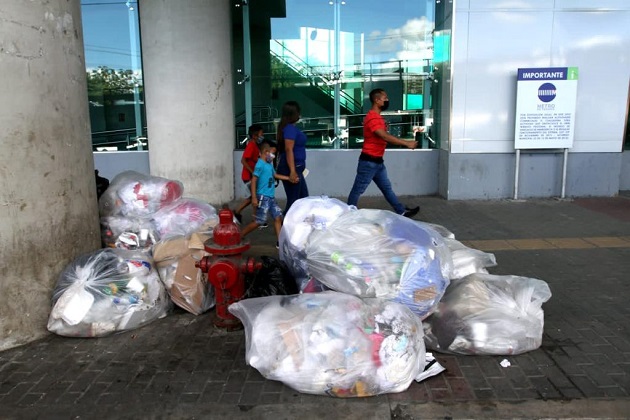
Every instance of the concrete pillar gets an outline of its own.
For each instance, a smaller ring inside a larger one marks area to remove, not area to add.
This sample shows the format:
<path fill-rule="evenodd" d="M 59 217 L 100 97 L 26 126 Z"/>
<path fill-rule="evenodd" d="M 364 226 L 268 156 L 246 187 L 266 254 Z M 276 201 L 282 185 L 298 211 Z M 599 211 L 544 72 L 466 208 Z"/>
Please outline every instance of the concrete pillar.
<path fill-rule="evenodd" d="M 80 6 L 80 0 L 3 1 L 0 7 L 0 75 L 0 142 L 2 149 L 0 156 L 0 200 L 0 350 L 22 344 L 45 335 L 53 289 L 64 266 L 80 254 L 98 248 L 100 243 L 97 205 L 89 123 Z"/>
<path fill-rule="evenodd" d="M 151 174 L 181 181 L 184 185 L 184 195 L 201 199 L 217 205 L 232 199 L 234 191 L 232 153 L 235 141 L 233 109 L 230 0 L 190 0 L 184 1 L 152 0 L 148 2 L 141 2 L 139 11 L 140 21 L 150 164 Z"/>

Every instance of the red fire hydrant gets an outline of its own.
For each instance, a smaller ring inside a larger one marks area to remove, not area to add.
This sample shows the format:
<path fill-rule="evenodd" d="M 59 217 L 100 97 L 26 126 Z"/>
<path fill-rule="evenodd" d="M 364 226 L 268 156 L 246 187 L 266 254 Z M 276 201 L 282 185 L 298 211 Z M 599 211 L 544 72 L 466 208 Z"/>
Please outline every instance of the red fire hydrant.
<path fill-rule="evenodd" d="M 214 286 L 216 303 L 216 316 L 213 322 L 215 326 L 231 330 L 243 328 L 240 321 L 226 309 L 229 305 L 242 299 L 245 291 L 245 275 L 254 273 L 262 268 L 262 263 L 256 261 L 250 257 L 245 257 L 241 254 L 250 249 L 249 241 L 242 240 L 240 229 L 233 221 L 233 213 L 228 209 L 222 209 L 219 213 L 219 224 L 214 228 L 213 237 L 204 243 L 204 249 L 212 255 L 203 257 L 196 265 L 202 272 L 207 273 L 208 281 Z"/>

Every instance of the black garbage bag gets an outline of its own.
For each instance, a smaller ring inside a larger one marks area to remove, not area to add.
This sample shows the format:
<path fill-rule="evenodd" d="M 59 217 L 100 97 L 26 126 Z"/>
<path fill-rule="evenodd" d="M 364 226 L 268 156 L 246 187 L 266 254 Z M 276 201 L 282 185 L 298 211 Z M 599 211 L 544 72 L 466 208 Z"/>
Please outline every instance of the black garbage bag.
<path fill-rule="evenodd" d="M 294 278 L 289 271 L 285 263 L 278 259 L 266 256 L 261 256 L 262 267 L 255 275 L 247 277 L 246 286 L 245 298 L 249 298 L 279 295 L 291 295 L 298 294 L 299 290 Z"/>

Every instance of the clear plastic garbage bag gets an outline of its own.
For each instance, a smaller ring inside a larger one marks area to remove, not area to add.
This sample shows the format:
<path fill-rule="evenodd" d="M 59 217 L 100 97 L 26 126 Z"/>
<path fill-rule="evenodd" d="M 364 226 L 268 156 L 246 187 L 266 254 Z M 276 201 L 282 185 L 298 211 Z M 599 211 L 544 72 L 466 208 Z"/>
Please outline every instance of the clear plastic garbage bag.
<path fill-rule="evenodd" d="M 428 349 L 446 353 L 470 355 L 515 355 L 536 349 L 541 345 L 544 322 L 542 304 L 550 299 L 551 293 L 547 283 L 538 279 L 508 275 L 504 276 L 476 273 L 452 282 L 434 313 L 424 321 L 425 339 Z"/>
<path fill-rule="evenodd" d="M 153 223 L 159 235 L 159 240 L 163 240 L 167 238 L 179 236 L 185 236 L 197 231 L 201 231 L 205 233 L 212 232 L 213 228 L 220 223 L 216 209 L 211 205 L 203 201 L 192 198 L 181 198 L 161 208 L 151 216 Z"/>
<path fill-rule="evenodd" d="M 47 326 L 48 330 L 59 335 L 77 337 L 99 337 L 122 331 L 138 328 L 166 315 L 172 304 L 150 257 L 140 252 L 106 248 L 81 256 L 65 267 L 59 278 L 53 293 L 52 307 Z"/>
<path fill-rule="evenodd" d="M 101 231 L 101 237 L 105 247 L 116 248 L 141 251 L 149 253 L 160 237 L 151 219 L 147 217 L 143 218 L 136 217 L 114 216 L 100 217 Z"/>
<path fill-rule="evenodd" d="M 99 200 L 99 212 L 101 217 L 112 216 L 144 217 L 157 211 L 182 197 L 184 188 L 181 182 L 160 177 L 146 175 L 133 171 L 127 171 L 117 174 Z"/>
<path fill-rule="evenodd" d="M 488 273 L 487 268 L 492 267 L 497 265 L 494 254 L 489 253 L 466 246 L 461 242 L 455 239 L 455 235 L 449 230 L 441 225 L 423 222 L 419 222 L 436 231 L 439 235 L 443 237 L 446 244 L 451 252 L 453 267 L 450 277 L 452 279 L 459 279 L 473 273 Z"/>
<path fill-rule="evenodd" d="M 305 248 L 312 231 L 323 231 L 341 215 L 355 208 L 337 199 L 324 196 L 310 196 L 296 201 L 284 218 L 279 240 L 279 259 L 286 264 L 301 291 L 313 291 L 306 288 L 314 284 L 310 280 L 306 258 Z M 321 289 L 318 284 L 313 287 Z"/>
<path fill-rule="evenodd" d="M 320 293 L 311 293 L 289 296 L 271 296 L 248 299 L 230 305 L 229 310 L 244 323 L 246 338 L 246 361 L 266 378 L 279 381 L 303 393 L 331 395 L 337 397 L 358 397 L 405 391 L 415 378 L 423 379 L 426 359 L 421 320 L 403 305 L 380 299 L 361 299 L 350 295 L 329 291 Z"/>
<path fill-rule="evenodd" d="M 496 266 L 497 264 L 494 254 L 468 247 L 462 243 L 453 238 L 444 238 L 445 242 L 450 250 L 453 263 L 453 268 L 450 279 L 459 279 L 465 277 L 470 274 L 477 273 L 488 273 L 487 268 Z"/>
<path fill-rule="evenodd" d="M 422 318 L 432 312 L 448 286 L 452 265 L 450 252 L 442 237 L 433 229 L 422 224 L 386 210 L 361 209 L 343 214 L 325 231 L 314 233 L 306 245 L 306 254 L 309 271 L 312 277 L 334 290 L 362 297 L 379 297 L 403 303 Z"/>

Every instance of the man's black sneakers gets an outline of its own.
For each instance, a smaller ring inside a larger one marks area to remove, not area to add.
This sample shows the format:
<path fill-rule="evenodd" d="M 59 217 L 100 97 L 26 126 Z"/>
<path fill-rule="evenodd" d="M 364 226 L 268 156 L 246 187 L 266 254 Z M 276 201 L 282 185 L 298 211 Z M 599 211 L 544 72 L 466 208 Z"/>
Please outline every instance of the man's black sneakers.
<path fill-rule="evenodd" d="M 242 224 L 242 215 L 240 213 L 236 213 L 235 211 L 234 215 L 236 219 L 237 219 L 240 224 Z"/>
<path fill-rule="evenodd" d="M 261 230 L 267 228 L 269 226 L 267 222 L 264 223 L 260 225 L 259 225 L 258 229 Z"/>
<path fill-rule="evenodd" d="M 421 207 L 417 206 L 414 208 L 406 208 L 402 215 L 409 218 L 412 218 L 419 212 L 420 208 Z"/>

